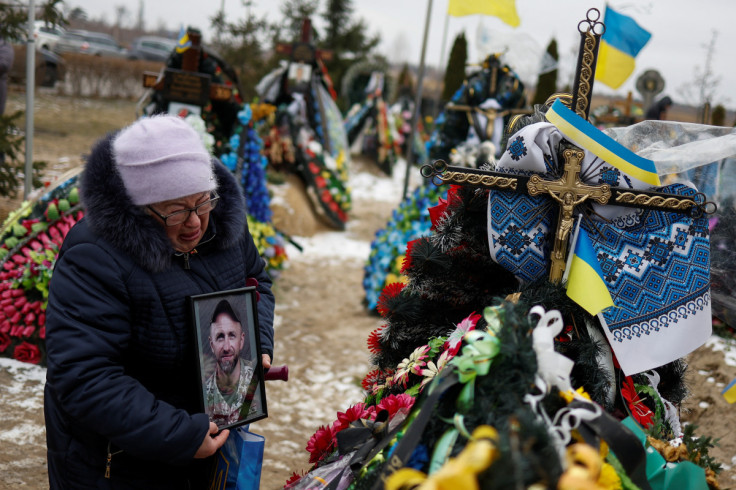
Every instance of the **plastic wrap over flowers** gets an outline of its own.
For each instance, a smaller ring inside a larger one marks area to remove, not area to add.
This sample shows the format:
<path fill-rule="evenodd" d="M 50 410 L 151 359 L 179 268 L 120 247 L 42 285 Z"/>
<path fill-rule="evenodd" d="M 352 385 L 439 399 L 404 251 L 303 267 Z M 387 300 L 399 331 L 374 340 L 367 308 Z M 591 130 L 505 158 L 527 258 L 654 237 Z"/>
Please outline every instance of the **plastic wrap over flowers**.
<path fill-rule="evenodd" d="M 654 161 L 659 175 L 679 173 L 703 165 L 718 161 L 736 154 L 736 129 L 730 128 L 669 121 L 656 121 L 648 120 L 628 127 L 607 129 L 603 132 L 640 156 Z"/>

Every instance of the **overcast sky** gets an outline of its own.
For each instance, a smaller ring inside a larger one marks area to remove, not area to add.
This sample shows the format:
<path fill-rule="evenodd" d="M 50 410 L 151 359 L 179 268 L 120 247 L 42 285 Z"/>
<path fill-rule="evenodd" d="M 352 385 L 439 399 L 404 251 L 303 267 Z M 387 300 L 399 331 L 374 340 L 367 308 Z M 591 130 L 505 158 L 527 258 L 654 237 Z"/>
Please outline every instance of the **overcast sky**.
<path fill-rule="evenodd" d="M 717 36 L 710 67 L 719 81 L 713 102 L 736 110 L 736 28 L 736 0 L 611 0 L 610 5 L 633 18 L 653 35 L 636 60 L 636 70 L 623 86 L 615 91 L 599 83 L 593 89 L 598 93 L 625 95 L 631 90 L 638 99 L 635 89 L 636 77 L 649 68 L 660 72 L 666 83 L 664 92 L 658 96 L 669 95 L 677 102 L 696 102 L 698 93 L 692 89 L 693 100 L 686 100 L 681 88 L 694 82 L 696 69 L 705 70 L 707 49 L 715 31 Z M 560 85 L 571 80 L 579 43 L 578 22 L 585 18 L 588 9 L 594 7 L 603 12 L 605 8 L 604 0 L 515 0 L 522 25 L 514 29 L 494 17 L 472 16 L 449 19 L 444 56 L 445 64 L 454 38 L 463 30 L 468 41 L 470 62 L 480 61 L 485 55 L 476 48 L 476 40 L 479 23 L 494 36 L 525 36 L 534 40 L 539 50 L 544 50 L 553 37 L 557 40 L 561 66 Z M 426 64 L 438 66 L 442 55 L 442 43 L 448 0 L 352 0 L 356 14 L 365 20 L 371 33 L 380 33 L 382 40 L 379 50 L 392 61 L 419 63 L 422 40 L 428 4 L 432 1 L 432 8 L 426 59 Z M 153 28 L 162 23 L 173 30 L 182 25 L 194 25 L 203 30 L 205 36 L 212 35 L 209 19 L 224 5 L 226 16 L 232 19 L 247 16 L 247 9 L 241 0 L 142 0 L 148 26 Z M 104 15 L 111 23 L 117 5 L 125 5 L 132 12 L 131 23 L 137 12 L 139 3 L 135 0 L 65 0 L 68 6 L 83 8 L 92 19 Z M 281 0 L 252 0 L 251 12 L 260 16 L 267 15 L 272 22 L 280 19 Z M 320 19 L 314 19 L 318 29 Z"/>

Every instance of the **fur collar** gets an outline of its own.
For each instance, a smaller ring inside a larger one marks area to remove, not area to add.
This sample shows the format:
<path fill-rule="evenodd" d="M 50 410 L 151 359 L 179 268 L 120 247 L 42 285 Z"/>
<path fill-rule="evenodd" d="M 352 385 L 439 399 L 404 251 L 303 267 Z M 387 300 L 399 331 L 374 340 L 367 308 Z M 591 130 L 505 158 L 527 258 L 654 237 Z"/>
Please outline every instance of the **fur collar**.
<path fill-rule="evenodd" d="M 112 151 L 112 142 L 116 133 L 112 133 L 97 142 L 87 160 L 85 169 L 80 182 L 80 197 L 86 209 L 86 220 L 93 233 L 110 243 L 113 247 L 126 254 L 145 269 L 154 272 L 162 271 L 170 265 L 175 252 L 161 225 L 141 208 L 134 205 L 128 196 L 116 167 Z M 230 248 L 243 236 L 246 225 L 245 201 L 241 190 L 235 179 L 219 160 L 214 159 L 214 166 L 220 200 L 217 207 L 212 211 L 207 235 L 216 234 L 208 244 L 220 248 Z"/>

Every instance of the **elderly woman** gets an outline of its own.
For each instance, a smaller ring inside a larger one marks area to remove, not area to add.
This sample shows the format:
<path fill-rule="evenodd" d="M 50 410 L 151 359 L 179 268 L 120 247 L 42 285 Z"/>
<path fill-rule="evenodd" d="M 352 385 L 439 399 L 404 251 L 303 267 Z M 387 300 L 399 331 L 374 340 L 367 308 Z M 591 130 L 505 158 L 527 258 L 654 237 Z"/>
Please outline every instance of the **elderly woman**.
<path fill-rule="evenodd" d="M 159 116 L 143 119 L 95 144 L 79 185 L 87 215 L 69 233 L 60 252 L 51 283 L 47 315 L 47 349 L 48 367 L 45 401 L 50 488 L 205 488 L 213 455 L 229 435 L 226 430 L 220 433 L 201 410 L 194 337 L 188 318 L 188 296 L 245 287 L 247 278 L 256 278 L 260 295 L 258 315 L 264 367 L 270 367 L 273 350 L 273 298 L 271 283 L 246 224 L 244 198 L 234 178 L 219 161 L 211 158 L 196 132 L 177 116 Z"/>

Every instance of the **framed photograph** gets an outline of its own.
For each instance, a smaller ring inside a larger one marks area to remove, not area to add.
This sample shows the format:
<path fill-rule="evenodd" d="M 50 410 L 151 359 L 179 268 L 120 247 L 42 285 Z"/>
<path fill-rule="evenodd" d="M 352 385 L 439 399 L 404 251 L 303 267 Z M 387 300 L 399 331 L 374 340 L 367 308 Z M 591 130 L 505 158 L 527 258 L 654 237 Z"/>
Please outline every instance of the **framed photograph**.
<path fill-rule="evenodd" d="M 309 83 L 312 72 L 312 68 L 309 64 L 297 62 L 290 62 L 288 69 L 288 78 L 290 86 L 296 86 L 307 87 Z"/>
<path fill-rule="evenodd" d="M 197 348 L 199 383 L 202 409 L 220 429 L 232 428 L 267 417 L 267 409 L 257 312 L 255 286 L 194 296 L 190 297 L 191 309 Z"/>

